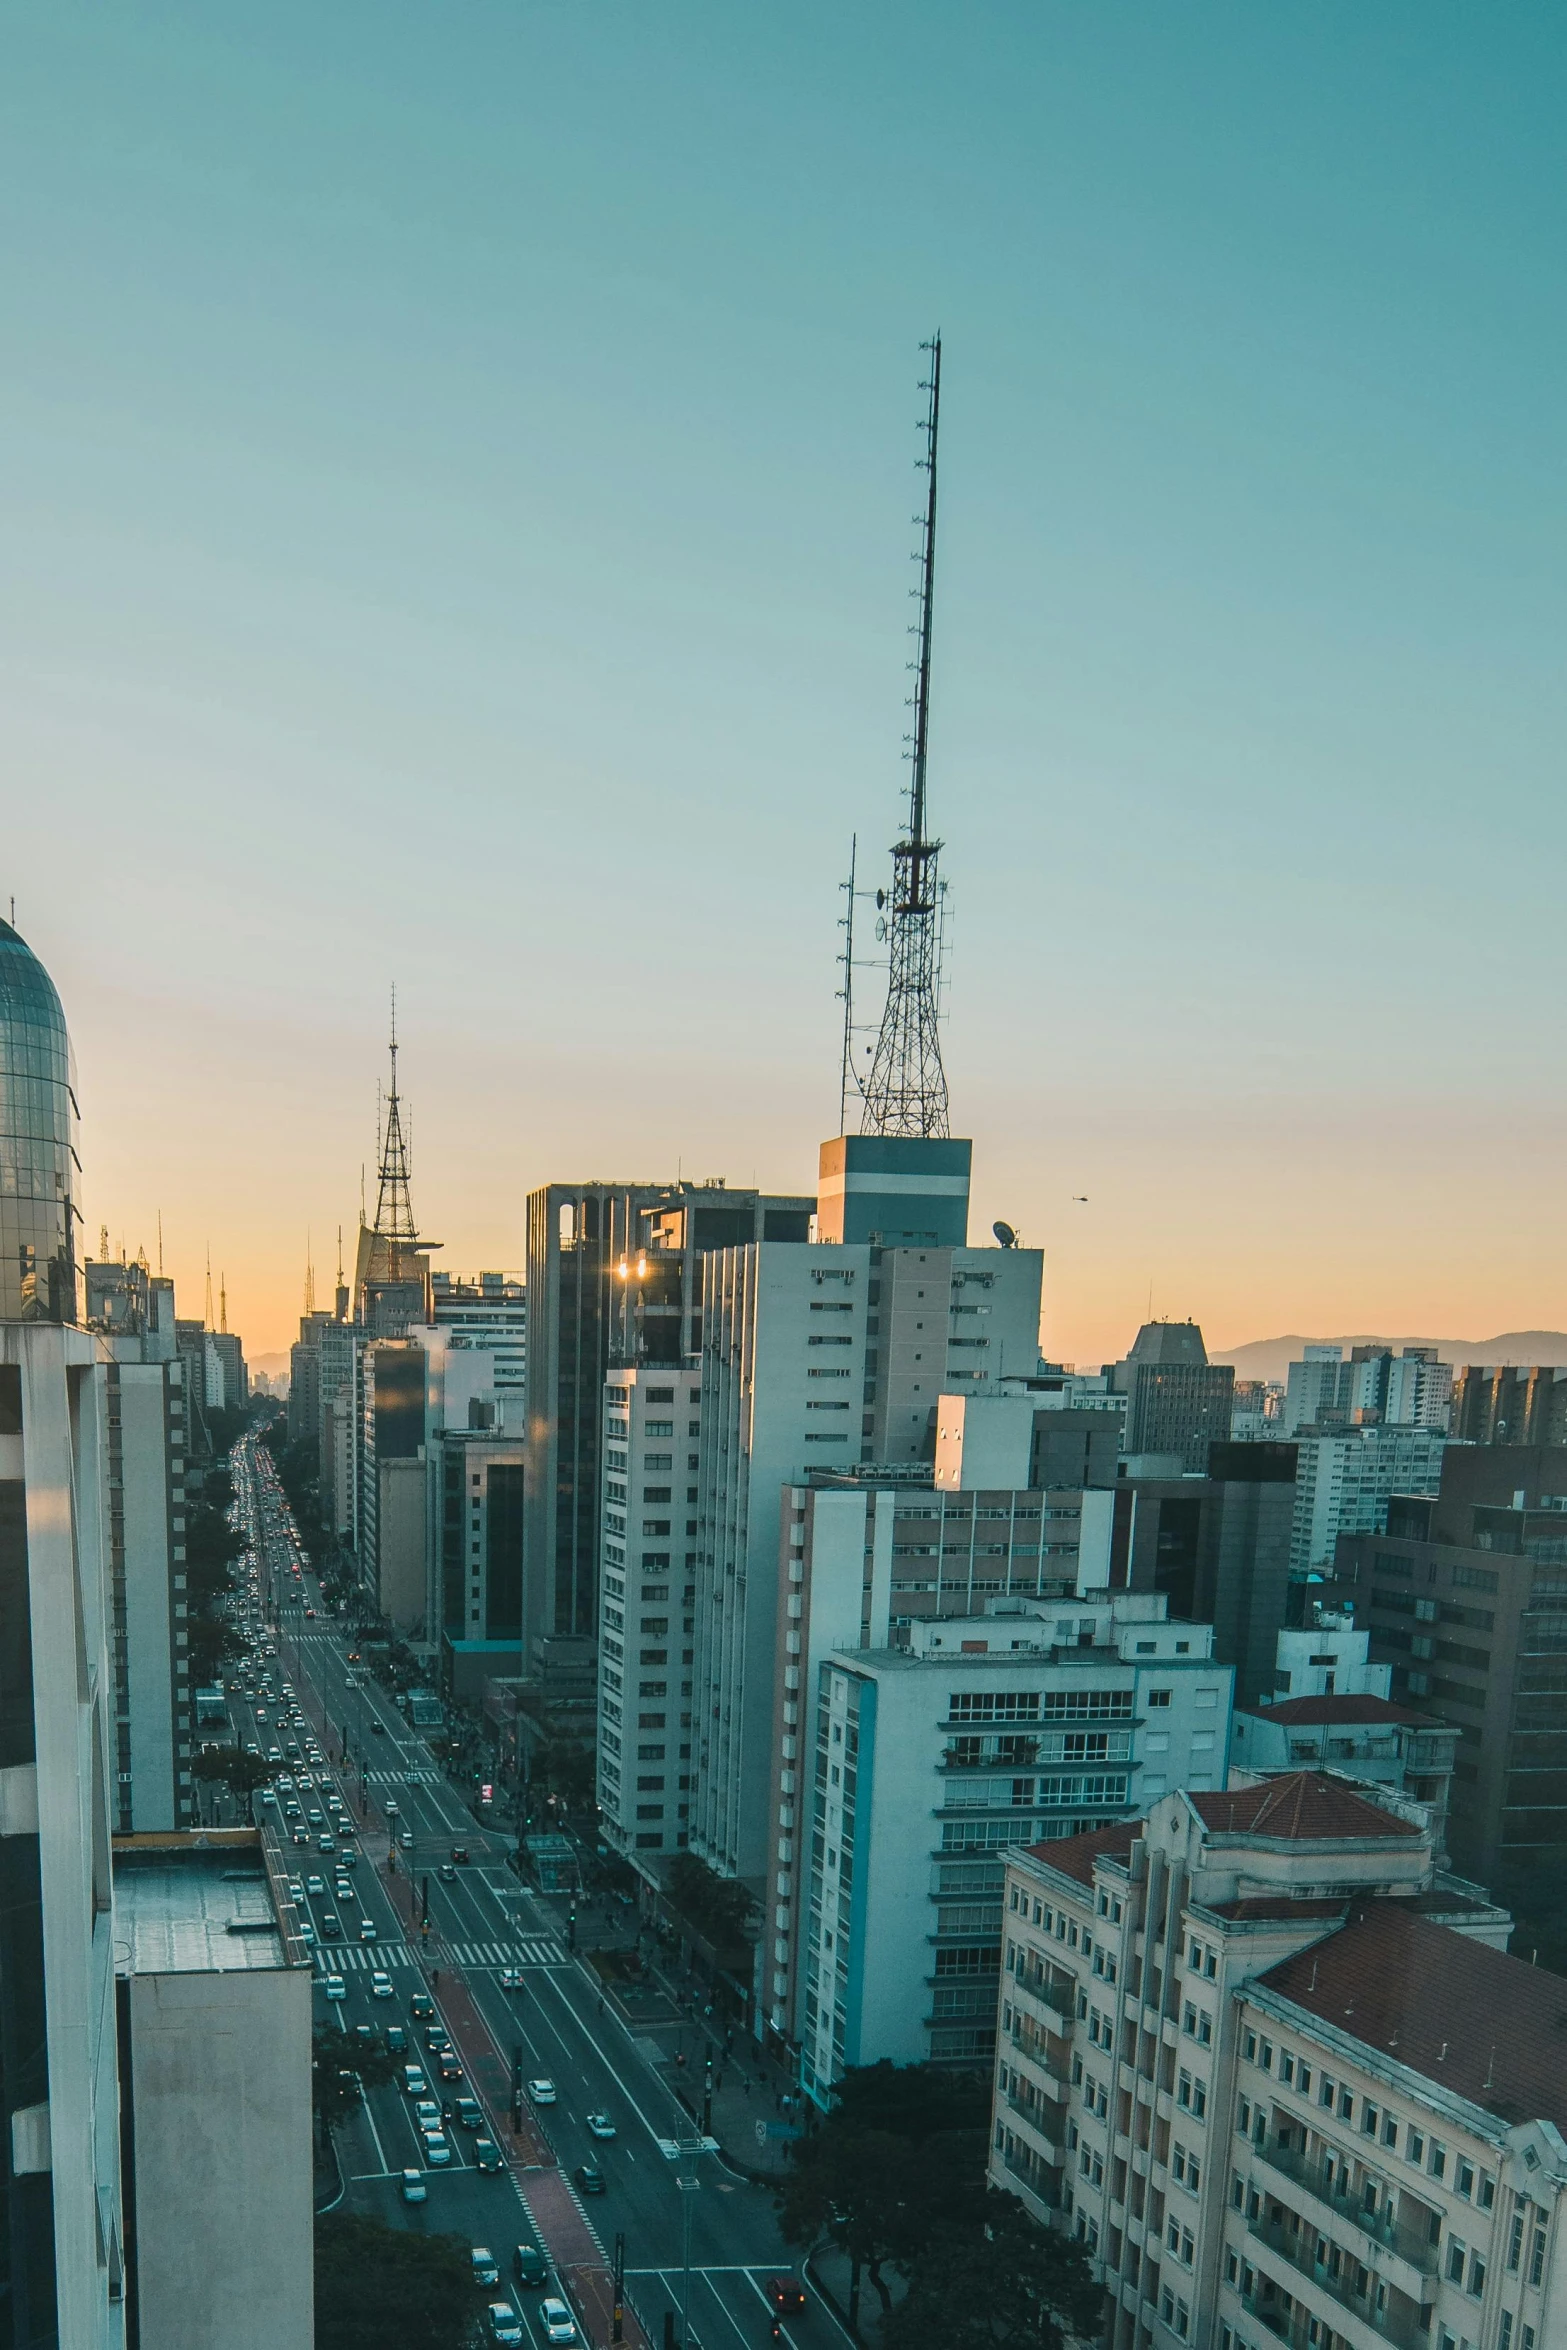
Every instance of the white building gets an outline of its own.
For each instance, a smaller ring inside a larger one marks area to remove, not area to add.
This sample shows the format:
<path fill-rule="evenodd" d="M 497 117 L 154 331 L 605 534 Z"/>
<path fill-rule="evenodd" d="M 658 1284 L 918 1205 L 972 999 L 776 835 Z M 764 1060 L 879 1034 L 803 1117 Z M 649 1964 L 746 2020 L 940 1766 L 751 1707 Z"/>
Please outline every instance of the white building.
<path fill-rule="evenodd" d="M 779 1869 L 799 1867 L 802 1902 L 798 2028 L 802 2087 L 822 2104 L 845 2067 L 879 2062 L 988 2062 L 996 2033 L 1003 1847 L 1038 1836 L 1067 1835 L 1122 1816 L 1174 1781 L 1224 1786 L 1233 1673 L 1211 1659 L 1212 1628 L 1166 1621 L 1162 1596 L 1109 1594 L 1050 1603 L 1018 1601 L 980 1617 L 915 1624 L 908 1649 L 830 1653 L 820 1665 L 797 1825 L 777 1839 Z"/>
<path fill-rule="evenodd" d="M 1356 1628 L 1349 1616 L 1321 1609 L 1314 1611 L 1314 1621 L 1303 1627 L 1282 1627 L 1277 1635 L 1272 1701 L 1338 1695 L 1362 1695 L 1386 1698 L 1391 1694 L 1392 1666 L 1370 1662 L 1370 1630 Z"/>
<path fill-rule="evenodd" d="M 1423 1428 L 1446 1434 L 1450 1424 L 1453 1383 L 1452 1366 L 1440 1361 L 1430 1347 L 1407 1348 L 1395 1356 L 1391 1349 L 1370 1345 L 1356 1347 L 1347 1361 L 1342 1346 L 1320 1343 L 1306 1345 L 1302 1359 L 1288 1365 L 1282 1435 L 1293 1438 L 1301 1428 L 1338 1423 L 1349 1425 L 1375 1422 Z"/>
<path fill-rule="evenodd" d="M 501 1272 L 481 1272 L 473 1276 L 433 1270 L 430 1278 L 434 1324 L 449 1334 L 449 1344 L 474 1346 L 489 1353 L 494 1367 L 492 1384 L 499 1392 L 513 1394 L 518 1402 L 513 1421 L 520 1435 L 524 1427 L 522 1404 L 526 1388 L 527 1338 L 527 1301 L 524 1281 Z"/>
<path fill-rule="evenodd" d="M 703 1260 L 701 1449 L 695 1665 L 696 1777 L 690 1825 L 691 1848 L 721 1873 L 760 1885 L 768 1869 L 770 1736 L 776 1683 L 780 1493 L 812 1472 L 868 1464 L 917 1471 L 931 1459 L 939 1398 L 959 1381 L 970 1395 L 1008 1374 L 1036 1368 L 1042 1256 L 1018 1249 L 894 1248 L 835 1241 L 824 1244 L 763 1243 L 712 1253 Z M 924 1212 L 915 1194 L 891 1193 L 902 1215 Z"/>
<path fill-rule="evenodd" d="M 692 1763 L 692 1673 L 696 1484 L 701 1422 L 701 1371 L 642 1366 L 609 1372 L 604 1393 L 597 1753 L 601 1833 L 608 1844 L 644 1867 L 687 1843 Z"/>
<path fill-rule="evenodd" d="M 1439 1489 L 1446 1438 L 1439 1430 L 1386 1424 L 1356 1427 L 1334 1434 L 1303 1434 L 1298 1440 L 1296 1491 L 1289 1564 L 1291 1579 L 1299 1580 L 1331 1566 L 1339 1534 L 1384 1532 L 1389 1502 L 1393 1495 L 1435 1495 Z"/>
<path fill-rule="evenodd" d="M 1567 2075 L 1550 1978 L 1503 1955 L 1511 1921 L 1476 1890 L 1436 1874 L 1429 1828 L 1419 1805 L 1307 1771 L 1240 1791 L 1166 1796 L 1143 1821 L 1010 1855 L 990 2177 L 1046 2223 L 1069 2227 L 1086 2245 L 1110 2297 L 1109 2350 L 1172 2350 L 1176 2344 L 1259 2350 L 1281 2339 L 1295 2350 L 1542 2350 L 1567 2336 L 1567 2258 L 1556 2247 L 1556 2211 L 1567 2180 Z"/>

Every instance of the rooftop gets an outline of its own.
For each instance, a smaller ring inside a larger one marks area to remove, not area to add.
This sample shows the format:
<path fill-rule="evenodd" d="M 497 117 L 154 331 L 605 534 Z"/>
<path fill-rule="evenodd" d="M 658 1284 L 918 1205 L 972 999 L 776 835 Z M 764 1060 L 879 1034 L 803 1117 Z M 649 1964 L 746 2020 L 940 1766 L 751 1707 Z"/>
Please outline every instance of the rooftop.
<path fill-rule="evenodd" d="M 1237 1712 L 1284 1725 L 1330 1724 L 1345 1725 L 1400 1725 L 1419 1728 L 1447 1727 L 1436 1719 L 1374 1695 L 1344 1694 L 1307 1696 L 1270 1703 L 1237 1706 Z"/>
<path fill-rule="evenodd" d="M 1561 1978 L 1420 1917 L 1398 1902 L 1358 1904 L 1349 1925 L 1261 1976 L 1263 1986 L 1510 2124 L 1540 2118 L 1567 2129 L 1567 1986 Z"/>
<path fill-rule="evenodd" d="M 289 1963 L 258 1837 L 241 1846 L 208 1844 L 198 1837 L 152 1838 L 141 1848 L 129 1839 L 117 1840 L 114 1859 L 116 1963 L 118 1972 L 129 1974 L 196 1973 L 281 1969 Z"/>
<path fill-rule="evenodd" d="M 1139 1819 L 1114 1823 L 1104 1828 L 1072 1836 L 1042 1841 L 1027 1848 L 1030 1856 L 1088 1886 L 1092 1886 L 1094 1863 L 1102 1857 L 1123 1860 L 1129 1856 L 1133 1842 L 1142 1833 L 1143 1822 Z"/>
<path fill-rule="evenodd" d="M 1354 1791 L 1342 1778 L 1303 1770 L 1258 1785 L 1221 1792 L 1187 1792 L 1186 1799 L 1211 1833 L 1293 1841 L 1381 1840 L 1390 1836 L 1417 1837 L 1422 1829 Z"/>

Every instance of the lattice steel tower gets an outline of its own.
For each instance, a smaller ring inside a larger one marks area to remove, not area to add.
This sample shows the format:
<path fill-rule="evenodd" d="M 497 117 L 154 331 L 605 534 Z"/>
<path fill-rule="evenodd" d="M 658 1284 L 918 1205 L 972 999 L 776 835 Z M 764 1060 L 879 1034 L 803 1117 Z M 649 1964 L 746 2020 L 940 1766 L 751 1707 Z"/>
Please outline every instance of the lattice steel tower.
<path fill-rule="evenodd" d="M 378 1175 L 378 1197 L 373 1230 L 377 1240 L 384 1243 L 389 1269 L 394 1279 L 402 1276 L 404 1255 L 411 1255 L 420 1245 L 411 1209 L 408 1149 L 402 1126 L 397 1070 L 398 1052 L 395 1019 L 395 988 L 392 997 L 390 1044 L 390 1081 L 380 1145 Z"/>
<path fill-rule="evenodd" d="M 929 475 L 920 549 L 916 639 L 914 711 L 906 836 L 894 845 L 892 890 L 879 894 L 889 958 L 888 993 L 880 1031 L 863 1089 L 862 1133 L 893 1137 L 946 1138 L 950 1133 L 947 1086 L 939 1038 L 941 927 L 940 842 L 927 837 L 927 757 L 937 505 L 941 341 L 939 333 L 922 348 L 930 354 L 924 456 L 919 462 Z"/>

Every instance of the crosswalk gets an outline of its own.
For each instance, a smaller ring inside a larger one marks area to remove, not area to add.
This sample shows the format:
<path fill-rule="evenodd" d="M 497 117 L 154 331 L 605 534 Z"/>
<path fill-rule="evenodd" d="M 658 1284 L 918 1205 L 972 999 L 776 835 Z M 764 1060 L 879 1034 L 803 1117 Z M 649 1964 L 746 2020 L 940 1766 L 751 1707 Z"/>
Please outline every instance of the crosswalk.
<path fill-rule="evenodd" d="M 420 1785 L 438 1784 L 439 1774 L 435 1769 L 423 1769 L 415 1767 L 405 1770 L 369 1770 L 364 1775 L 366 1783 L 373 1786 Z"/>
<path fill-rule="evenodd" d="M 562 1945 L 548 1937 L 534 1937 L 511 1943 L 449 1943 L 443 1946 L 442 1959 L 467 1971 L 560 1966 L 566 1962 Z M 343 1944 L 318 1946 L 315 1954 L 317 1969 L 322 1975 L 347 1971 L 386 1971 L 414 1966 L 417 1962 L 413 1950 L 401 1943 Z"/>

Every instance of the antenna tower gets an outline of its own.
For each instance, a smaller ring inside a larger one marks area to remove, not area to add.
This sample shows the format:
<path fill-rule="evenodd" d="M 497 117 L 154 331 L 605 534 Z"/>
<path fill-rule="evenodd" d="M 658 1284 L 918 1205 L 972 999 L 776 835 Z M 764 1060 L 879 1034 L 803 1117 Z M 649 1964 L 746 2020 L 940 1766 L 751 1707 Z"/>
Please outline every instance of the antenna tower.
<path fill-rule="evenodd" d="M 220 1270 L 219 1307 L 220 1317 L 219 1328 L 222 1333 L 227 1334 L 226 1303 L 226 1273 Z"/>
<path fill-rule="evenodd" d="M 894 844 L 892 889 L 877 894 L 889 955 L 888 993 L 880 1031 L 863 1088 L 862 1132 L 898 1137 L 945 1138 L 950 1133 L 947 1086 L 939 1040 L 942 887 L 937 873 L 941 842 L 927 836 L 927 756 L 936 530 L 941 341 L 939 333 L 921 348 L 930 354 L 927 413 L 923 421 L 926 453 L 919 462 L 929 477 L 917 562 L 919 617 L 911 632 L 916 638 L 914 713 L 906 836 Z"/>
<path fill-rule="evenodd" d="M 206 1254 L 204 1329 L 211 1330 L 213 1326 L 213 1295 L 209 1243 Z"/>
<path fill-rule="evenodd" d="M 307 1226 L 307 1258 L 304 1291 L 304 1312 L 307 1317 L 315 1312 L 315 1292 L 313 1262 L 310 1231 Z"/>
<path fill-rule="evenodd" d="M 397 1071 L 398 1048 L 395 1021 L 395 986 L 392 992 L 390 1044 L 390 1088 L 384 1105 L 378 1174 L 378 1199 L 373 1232 L 385 1242 L 393 1279 L 401 1277 L 403 1255 L 419 1246 L 411 1208 L 408 1147 L 403 1130 Z"/>

